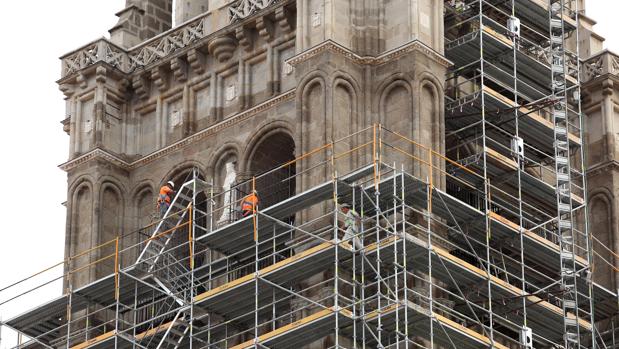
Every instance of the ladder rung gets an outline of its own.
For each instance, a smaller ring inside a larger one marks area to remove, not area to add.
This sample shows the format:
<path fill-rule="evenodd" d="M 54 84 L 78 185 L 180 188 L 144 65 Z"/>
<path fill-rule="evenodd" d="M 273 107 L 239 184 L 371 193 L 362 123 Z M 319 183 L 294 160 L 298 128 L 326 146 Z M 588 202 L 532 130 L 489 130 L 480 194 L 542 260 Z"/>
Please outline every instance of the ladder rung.
<path fill-rule="evenodd" d="M 563 300 L 563 305 L 564 309 L 571 309 L 569 310 L 577 309 L 576 302 L 572 300 Z"/>

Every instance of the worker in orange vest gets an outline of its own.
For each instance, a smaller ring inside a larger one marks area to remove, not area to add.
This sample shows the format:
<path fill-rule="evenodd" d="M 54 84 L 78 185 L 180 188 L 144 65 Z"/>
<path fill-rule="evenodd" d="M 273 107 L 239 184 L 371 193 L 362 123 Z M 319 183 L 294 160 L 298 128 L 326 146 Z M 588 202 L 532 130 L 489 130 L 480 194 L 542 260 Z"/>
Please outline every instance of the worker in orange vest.
<path fill-rule="evenodd" d="M 162 219 L 167 211 L 171 203 L 172 197 L 174 193 L 174 181 L 169 181 L 160 188 L 159 195 L 157 199 L 157 207 L 159 214 L 159 218 Z"/>
<path fill-rule="evenodd" d="M 244 197 L 241 203 L 241 209 L 243 216 L 244 217 L 245 217 L 251 214 L 255 213 L 256 209 L 257 206 L 259 201 L 257 193 L 255 190 L 251 190 L 253 191 L 248 195 Z"/>

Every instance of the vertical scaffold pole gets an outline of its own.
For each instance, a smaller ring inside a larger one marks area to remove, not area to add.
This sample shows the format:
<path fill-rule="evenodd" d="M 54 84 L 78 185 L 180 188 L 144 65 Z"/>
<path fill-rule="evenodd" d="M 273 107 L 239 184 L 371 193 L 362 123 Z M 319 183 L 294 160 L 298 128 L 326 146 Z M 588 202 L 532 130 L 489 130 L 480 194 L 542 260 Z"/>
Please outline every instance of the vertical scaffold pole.
<path fill-rule="evenodd" d="M 120 306 L 120 301 L 119 297 L 120 293 L 119 291 L 120 285 L 120 277 L 119 273 L 120 269 L 119 252 L 119 243 L 120 235 L 118 235 L 115 240 L 115 256 L 114 261 L 115 283 L 115 324 L 114 329 L 115 333 L 114 338 L 115 348 L 118 348 L 119 328 Z"/>
<path fill-rule="evenodd" d="M 255 296 L 254 333 L 254 343 L 257 348 L 258 347 L 259 333 L 259 265 L 258 220 L 258 206 L 254 200 L 252 203 L 252 214 L 253 232 L 253 236 L 255 248 L 255 259 L 254 263 L 255 265 L 254 280 Z M 252 193 L 255 194 L 256 192 L 256 178 L 254 175 L 252 178 Z"/>
<path fill-rule="evenodd" d="M 330 160 L 333 190 L 333 200 L 334 204 L 333 217 L 334 237 L 335 243 L 334 266 L 334 305 L 335 315 L 335 331 L 334 336 L 335 348 L 339 348 L 339 317 L 340 313 L 339 300 L 339 248 L 340 246 L 338 230 L 338 196 L 337 175 L 337 171 L 335 165 L 335 147 L 333 142 L 331 142 L 330 150 L 331 152 Z M 354 238 L 353 240 L 353 247 L 354 245 Z"/>
<path fill-rule="evenodd" d="M 404 235 L 400 236 L 398 233 L 397 208 L 397 169 L 395 160 L 393 163 L 393 196 L 392 200 L 393 204 L 393 234 L 394 242 L 393 246 L 394 260 L 393 271 L 394 269 L 394 279 L 395 307 L 396 324 L 395 330 L 396 348 L 400 349 L 400 337 L 401 337 L 399 312 L 400 314 L 400 305 L 398 283 L 398 256 L 397 247 L 399 242 L 405 243 L 403 239 Z"/>
<path fill-rule="evenodd" d="M 478 33 L 479 40 L 480 70 L 481 100 L 482 136 L 483 162 L 482 160 L 483 170 L 483 179 L 487 179 L 487 148 L 485 93 L 485 67 L 484 44 L 484 29 L 483 0 L 478 0 L 479 35 Z M 484 215 L 486 232 L 486 284 L 488 295 L 488 302 L 489 334 L 491 346 L 494 346 L 493 320 L 492 299 L 492 291 L 490 269 L 490 250 L 489 246 L 490 238 L 490 215 L 489 192 L 490 188 L 487 181 L 484 186 Z"/>
<path fill-rule="evenodd" d="M 362 258 L 360 258 L 361 267 L 360 284 L 360 305 L 359 316 L 361 317 L 363 324 L 361 327 L 361 331 L 362 349 L 366 349 L 366 318 L 365 307 L 366 303 L 365 296 L 365 260 Z M 361 216 L 364 217 L 364 212 L 365 192 L 362 186 L 361 188 L 360 194 L 361 198 L 360 202 L 361 206 Z M 361 234 L 362 238 L 365 238 L 364 224 L 361 224 Z M 374 155 L 371 157 L 374 158 Z"/>
<path fill-rule="evenodd" d="M 68 295 L 67 310 L 67 330 L 66 345 L 67 349 L 71 348 L 70 347 L 70 335 L 71 331 L 72 311 L 72 283 L 70 279 L 69 280 L 67 290 Z M 68 275 L 71 276 L 70 272 Z"/>
<path fill-rule="evenodd" d="M 374 199 L 376 239 L 377 246 L 376 251 L 376 276 L 375 278 L 377 290 L 377 330 L 378 348 L 382 347 L 382 290 L 380 247 L 380 207 L 379 203 L 380 195 L 379 189 L 380 181 L 380 167 L 382 164 L 382 128 L 380 123 L 377 130 L 378 142 L 377 146 L 378 148 L 377 161 L 379 163 L 375 164 L 376 174 L 374 180 L 374 193 L 375 199 Z"/>
<path fill-rule="evenodd" d="M 519 226 L 520 260 L 521 294 L 523 321 L 522 326 L 527 328 L 527 308 L 525 267 L 524 254 L 524 221 L 522 197 L 522 184 L 521 180 L 524 157 L 524 142 L 523 145 L 522 154 L 518 153 L 514 154 L 517 160 L 517 189 Z M 519 127 L 519 114 L 520 112 L 518 90 L 518 71 L 517 56 L 519 41 L 518 36 L 514 33 L 511 34 L 512 40 L 513 78 L 514 100 L 515 139 L 518 140 L 520 138 Z M 511 0 L 511 16 L 515 18 L 515 0 Z"/>
<path fill-rule="evenodd" d="M 194 223 L 195 215 L 195 209 L 197 193 L 197 183 L 198 177 L 196 172 L 194 169 L 194 179 L 192 185 L 192 200 L 189 206 L 189 238 L 188 236 L 189 247 L 190 280 L 189 291 L 190 302 L 189 327 L 189 348 L 193 349 L 193 332 L 194 310 L 194 270 L 195 264 L 194 255 L 195 221 Z"/>
<path fill-rule="evenodd" d="M 406 239 L 407 235 L 406 228 L 406 218 L 405 191 L 405 187 L 404 164 L 401 164 L 401 194 L 400 195 L 401 201 L 402 229 L 401 227 L 403 242 L 403 275 L 404 313 L 404 326 L 405 348 L 408 348 L 409 335 L 408 324 L 408 277 L 407 254 Z"/>
<path fill-rule="evenodd" d="M 434 348 L 434 308 L 433 304 L 434 300 L 433 296 L 432 263 L 432 253 L 433 249 L 432 242 L 432 227 L 431 223 L 432 217 L 432 195 L 433 191 L 432 168 L 432 152 L 427 148 L 428 155 L 427 164 L 428 168 L 427 175 L 427 208 L 426 212 L 427 236 L 428 269 L 428 293 L 430 321 L 430 340 L 431 348 Z"/>
<path fill-rule="evenodd" d="M 357 311 L 357 291 L 356 293 L 357 282 L 356 257 L 353 253 L 352 266 L 352 304 L 353 326 L 353 348 L 356 349 L 357 347 Z M 353 208 L 356 212 L 356 188 L 354 185 L 352 188 L 352 203 Z M 364 240 L 363 237 L 363 212 L 364 211 L 360 210 L 357 212 L 361 212 L 361 223 L 359 228 L 362 244 Z M 361 196 L 361 201 L 363 201 L 363 196 Z"/>

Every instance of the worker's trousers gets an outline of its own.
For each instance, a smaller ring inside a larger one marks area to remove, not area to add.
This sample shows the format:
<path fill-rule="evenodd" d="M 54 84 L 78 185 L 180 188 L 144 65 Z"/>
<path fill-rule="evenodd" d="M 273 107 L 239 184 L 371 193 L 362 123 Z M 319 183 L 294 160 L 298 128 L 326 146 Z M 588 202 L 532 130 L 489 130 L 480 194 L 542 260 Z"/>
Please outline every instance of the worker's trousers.
<path fill-rule="evenodd" d="M 159 205 L 159 219 L 163 219 L 170 205 L 169 203 L 165 202 L 161 202 Z"/>
<path fill-rule="evenodd" d="M 345 232 L 344 236 L 344 240 L 346 241 L 350 241 L 351 244 L 354 244 L 356 250 L 361 250 L 363 249 L 363 245 L 359 238 L 357 236 L 357 232 L 352 228 L 354 227 L 348 227 Z"/>

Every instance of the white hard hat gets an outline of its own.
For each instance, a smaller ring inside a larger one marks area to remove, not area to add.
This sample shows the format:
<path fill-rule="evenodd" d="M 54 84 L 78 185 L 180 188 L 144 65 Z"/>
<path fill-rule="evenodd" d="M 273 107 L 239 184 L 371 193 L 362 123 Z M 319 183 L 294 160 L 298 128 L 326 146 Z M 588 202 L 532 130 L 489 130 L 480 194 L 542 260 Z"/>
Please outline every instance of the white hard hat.
<path fill-rule="evenodd" d="M 174 187 L 175 186 L 173 181 L 168 181 L 167 184 L 169 184 L 173 189 Z"/>

